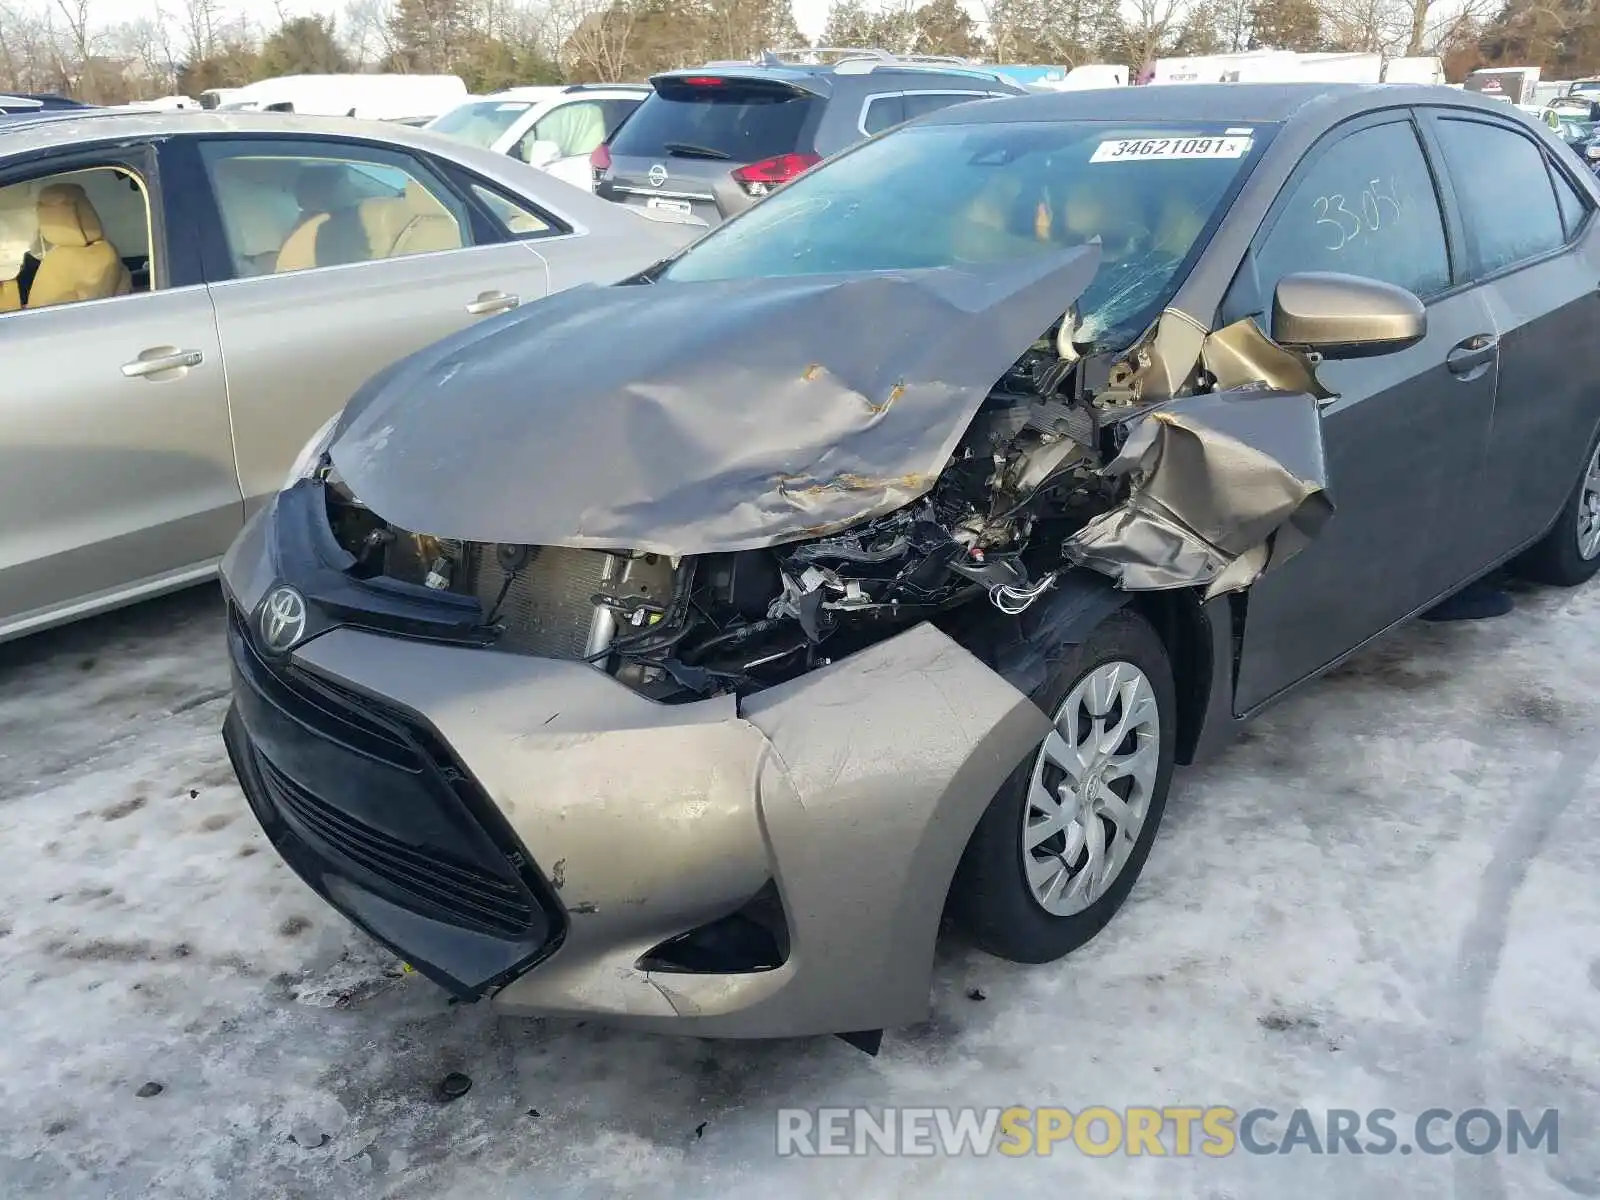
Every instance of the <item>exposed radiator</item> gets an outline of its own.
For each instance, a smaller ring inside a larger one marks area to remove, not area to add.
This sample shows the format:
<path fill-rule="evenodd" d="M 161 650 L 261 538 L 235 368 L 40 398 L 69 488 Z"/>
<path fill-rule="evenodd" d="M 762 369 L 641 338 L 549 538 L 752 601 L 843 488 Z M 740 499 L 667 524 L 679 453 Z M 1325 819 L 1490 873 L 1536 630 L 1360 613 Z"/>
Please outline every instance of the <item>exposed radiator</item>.
<path fill-rule="evenodd" d="M 593 597 L 602 590 L 602 576 L 607 556 L 604 552 L 543 546 L 517 573 L 500 606 L 497 620 L 506 630 L 498 644 L 505 649 L 549 658 L 578 659 L 583 658 L 594 612 Z M 476 595 L 488 611 L 492 610 L 508 577 L 491 546 L 481 546 L 470 552 L 464 589 Z"/>

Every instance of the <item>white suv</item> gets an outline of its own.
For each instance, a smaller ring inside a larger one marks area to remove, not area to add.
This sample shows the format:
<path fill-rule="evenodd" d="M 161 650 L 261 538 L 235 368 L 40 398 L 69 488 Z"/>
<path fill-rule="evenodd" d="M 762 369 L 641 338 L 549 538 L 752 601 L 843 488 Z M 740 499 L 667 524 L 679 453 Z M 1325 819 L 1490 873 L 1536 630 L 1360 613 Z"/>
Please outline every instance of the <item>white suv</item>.
<path fill-rule="evenodd" d="M 581 84 L 565 86 L 528 86 L 472 98 L 431 121 L 425 128 L 480 147 L 506 154 L 543 169 L 573 185 L 592 190 L 589 154 L 610 136 L 628 115 L 651 93 L 649 86 L 617 84 Z"/>

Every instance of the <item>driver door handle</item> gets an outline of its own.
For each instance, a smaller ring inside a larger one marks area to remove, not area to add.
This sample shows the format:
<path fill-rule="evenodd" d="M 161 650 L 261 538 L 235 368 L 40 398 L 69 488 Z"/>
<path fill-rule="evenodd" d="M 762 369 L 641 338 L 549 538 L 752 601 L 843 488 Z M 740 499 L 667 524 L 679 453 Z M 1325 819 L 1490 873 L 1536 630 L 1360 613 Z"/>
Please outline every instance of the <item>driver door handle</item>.
<path fill-rule="evenodd" d="M 1446 364 L 1451 373 L 1459 377 L 1473 377 L 1494 360 L 1498 353 L 1498 338 L 1489 334 L 1479 334 L 1464 340 L 1451 349 L 1446 357 Z"/>
<path fill-rule="evenodd" d="M 180 350 L 169 346 L 144 351 L 137 359 L 122 365 L 121 370 L 124 377 L 132 379 L 145 378 L 168 372 L 199 366 L 204 360 L 203 352 L 193 350 Z"/>
<path fill-rule="evenodd" d="M 472 302 L 466 305 L 466 311 L 472 315 L 487 315 L 505 312 L 515 308 L 520 304 L 520 298 L 514 294 L 509 294 L 502 291 L 487 291 L 482 293 Z"/>

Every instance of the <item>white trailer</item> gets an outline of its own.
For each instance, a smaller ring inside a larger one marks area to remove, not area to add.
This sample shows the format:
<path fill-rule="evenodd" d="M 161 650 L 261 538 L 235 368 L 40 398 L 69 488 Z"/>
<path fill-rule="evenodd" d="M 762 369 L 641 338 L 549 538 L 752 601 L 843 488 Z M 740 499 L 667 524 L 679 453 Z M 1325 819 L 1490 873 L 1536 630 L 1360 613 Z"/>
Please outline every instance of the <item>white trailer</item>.
<path fill-rule="evenodd" d="M 1295 72 L 1288 79 L 1306 82 L 1334 82 L 1379 83 L 1383 77 L 1383 60 L 1381 54 L 1371 53 L 1318 52 L 1297 54 Z"/>
<path fill-rule="evenodd" d="M 1384 65 L 1381 55 L 1358 53 L 1301 53 L 1277 50 L 1257 50 L 1226 54 L 1162 59 L 1155 61 L 1151 84 L 1235 82 L 1380 82 Z"/>
<path fill-rule="evenodd" d="M 1156 59 L 1153 69 L 1151 85 L 1199 83 L 1268 81 L 1295 77 L 1297 55 L 1284 51 L 1261 50 L 1224 54 Z"/>
<path fill-rule="evenodd" d="M 1415 56 L 1390 59 L 1383 66 L 1382 82 L 1401 84 L 1415 84 L 1436 85 L 1444 83 L 1445 75 L 1442 59 L 1435 56 Z"/>
<path fill-rule="evenodd" d="M 1464 83 L 1465 90 L 1476 92 L 1486 97 L 1504 100 L 1516 106 L 1535 106 L 1540 79 L 1540 69 L 1536 67 L 1514 67 L 1510 68 L 1485 68 L 1471 72 Z"/>
<path fill-rule="evenodd" d="M 1129 72 L 1127 66 L 1112 64 L 1085 64 L 1071 69 L 1063 81 L 1046 85 L 1058 90 L 1069 91 L 1128 86 Z"/>
<path fill-rule="evenodd" d="M 290 75 L 259 81 L 233 91 L 217 106 L 221 110 L 234 110 L 348 116 L 366 119 L 400 121 L 432 118 L 457 105 L 469 95 L 462 78 L 450 75 L 370 74 Z"/>

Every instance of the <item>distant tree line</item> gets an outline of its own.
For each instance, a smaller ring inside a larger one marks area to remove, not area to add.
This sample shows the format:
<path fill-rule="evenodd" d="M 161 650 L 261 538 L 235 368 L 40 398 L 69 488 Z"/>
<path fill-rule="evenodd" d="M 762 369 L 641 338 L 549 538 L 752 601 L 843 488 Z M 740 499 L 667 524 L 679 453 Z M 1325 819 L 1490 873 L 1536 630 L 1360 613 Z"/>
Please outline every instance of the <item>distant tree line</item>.
<path fill-rule="evenodd" d="M 368 70 L 459 74 L 476 93 L 518 84 L 641 79 L 655 71 L 712 60 L 751 58 L 763 50 L 804 45 L 788 0 L 350 0 L 340 9 L 252 24 L 220 0 L 0 0 L 0 90 L 64 92 L 106 104 L 243 84 L 273 75 Z M 1549 79 L 1600 73 L 1600 0 L 975 0 L 833 0 L 821 44 L 883 47 L 892 51 L 1064 65 L 1111 61 L 1136 68 L 1160 56 L 1206 54 L 1260 48 L 1441 55 L 1453 80 L 1480 66 L 1534 65 Z"/>

